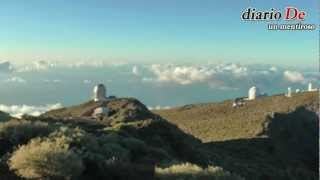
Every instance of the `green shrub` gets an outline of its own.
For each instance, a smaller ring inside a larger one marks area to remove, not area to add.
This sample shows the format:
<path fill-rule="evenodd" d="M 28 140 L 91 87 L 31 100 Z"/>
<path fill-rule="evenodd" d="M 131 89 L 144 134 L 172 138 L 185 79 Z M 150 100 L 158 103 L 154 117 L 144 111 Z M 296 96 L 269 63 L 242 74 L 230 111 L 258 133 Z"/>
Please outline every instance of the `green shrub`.
<path fill-rule="evenodd" d="M 58 142 L 63 140 L 63 144 L 68 145 L 69 149 L 73 149 L 82 160 L 84 167 L 84 175 L 90 177 L 108 177 L 106 169 L 120 162 L 128 162 L 130 155 L 130 151 L 121 145 L 121 140 L 124 138 L 115 134 L 97 136 L 93 134 L 87 132 L 82 129 L 78 128 L 73 128 L 63 127 L 58 130 L 50 134 L 48 138 L 52 141 Z"/>
<path fill-rule="evenodd" d="M 11 119 L 11 116 L 7 113 L 0 111 L 0 122 L 3 122 L 7 121 Z"/>
<path fill-rule="evenodd" d="M 0 137 L 9 141 L 14 145 L 17 145 L 26 143 L 31 139 L 35 137 L 43 136 L 47 136 L 52 130 L 52 128 L 48 126 L 48 123 L 41 122 L 39 121 L 32 122 L 23 120 L 12 120 L 2 123 L 0 123 Z"/>
<path fill-rule="evenodd" d="M 165 168 L 156 167 L 155 170 L 155 175 L 157 180 L 242 180 L 244 179 L 236 175 L 234 175 L 229 172 L 223 170 L 223 168 L 210 166 L 205 169 L 204 169 L 197 165 L 189 163 L 186 163 L 182 164 L 178 164 Z"/>
<path fill-rule="evenodd" d="M 95 179 L 101 179 L 114 180 L 153 180 L 154 178 L 154 168 L 152 165 L 136 164 L 119 162 L 108 166 L 104 169 L 106 175 L 102 178 L 95 178 Z M 92 178 L 89 179 L 94 179 Z"/>
<path fill-rule="evenodd" d="M 83 172 L 84 168 L 81 157 L 78 156 L 75 152 L 71 150 L 69 145 L 65 138 L 57 138 L 53 141 L 49 139 L 42 140 L 39 138 L 31 140 L 29 144 L 21 146 L 19 149 L 14 152 L 8 163 L 9 163 L 10 169 L 16 172 L 16 174 L 22 177 L 30 179 L 38 178 L 47 178 L 68 179 L 79 176 Z"/>
<path fill-rule="evenodd" d="M 106 144 L 101 147 L 101 152 L 100 152 L 104 157 L 106 159 L 113 159 L 113 158 L 117 160 L 124 161 L 128 160 L 129 155 L 130 151 L 129 151 L 118 144 L 110 143 Z"/>

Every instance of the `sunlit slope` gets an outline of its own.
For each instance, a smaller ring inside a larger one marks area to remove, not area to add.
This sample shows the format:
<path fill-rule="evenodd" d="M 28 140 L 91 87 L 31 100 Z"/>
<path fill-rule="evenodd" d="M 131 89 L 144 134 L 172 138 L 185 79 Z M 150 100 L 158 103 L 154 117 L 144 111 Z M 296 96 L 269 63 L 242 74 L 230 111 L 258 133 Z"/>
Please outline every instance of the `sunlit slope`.
<path fill-rule="evenodd" d="M 263 127 L 267 116 L 269 116 L 276 112 L 281 113 L 285 113 L 293 111 L 298 107 L 303 106 L 310 108 L 315 111 L 317 109 L 319 102 L 319 92 L 304 92 L 302 93 L 294 94 L 293 97 L 289 98 L 282 95 L 276 95 L 262 98 L 252 101 L 246 101 L 245 105 L 237 108 L 233 108 L 232 105 L 233 100 L 228 100 L 223 102 L 202 104 L 188 105 L 167 110 L 156 110 L 155 113 L 175 124 L 185 131 L 199 138 L 205 142 L 229 140 L 233 139 L 248 138 L 256 137 L 263 131 Z"/>

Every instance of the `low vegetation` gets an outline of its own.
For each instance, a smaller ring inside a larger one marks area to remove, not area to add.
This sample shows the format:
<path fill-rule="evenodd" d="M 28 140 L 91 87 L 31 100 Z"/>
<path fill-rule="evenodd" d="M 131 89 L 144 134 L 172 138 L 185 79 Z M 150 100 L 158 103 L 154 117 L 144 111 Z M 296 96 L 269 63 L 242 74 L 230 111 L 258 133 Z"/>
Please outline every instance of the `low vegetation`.
<path fill-rule="evenodd" d="M 0 124 L 0 139 L 8 141 L 8 142 L 14 146 L 24 144 L 28 142 L 31 139 L 35 137 L 39 137 L 48 135 L 54 128 L 54 126 L 49 126 L 48 123 L 44 122 L 36 121 L 33 122 L 24 120 L 12 119 L 12 120 L 1 123 Z"/>
<path fill-rule="evenodd" d="M 0 122 L 2 122 L 10 120 L 12 117 L 9 117 L 11 116 L 7 113 L 0 111 Z"/>
<path fill-rule="evenodd" d="M 311 110 L 315 111 L 318 110 L 319 100 L 319 92 L 305 92 L 303 93 L 293 94 L 293 98 L 289 98 L 283 95 L 278 95 L 265 97 L 252 101 L 246 101 L 246 105 L 236 108 L 232 107 L 233 100 L 228 100 L 218 103 L 213 103 L 189 105 L 165 110 L 155 110 L 154 112 L 177 126 L 186 132 L 200 139 L 204 142 L 220 141 L 249 138 L 254 138 L 258 136 L 262 133 L 267 117 L 275 113 L 288 113 L 293 111 L 299 106 L 314 108 Z"/>
<path fill-rule="evenodd" d="M 166 168 L 156 167 L 155 172 L 155 176 L 156 180 L 244 180 L 244 179 L 236 175 L 234 175 L 226 171 L 219 167 L 210 166 L 206 168 L 203 168 L 197 165 L 189 163 L 181 163 L 183 164 L 178 164 L 167 167 Z"/>
<path fill-rule="evenodd" d="M 212 141 L 204 143 L 200 140 L 185 132 L 158 115 L 154 115 L 142 104 L 136 100 L 128 99 L 120 99 L 104 105 L 112 110 L 111 118 L 100 120 L 93 119 L 88 116 L 92 109 L 98 105 L 91 102 L 70 108 L 66 108 L 49 112 L 39 117 L 24 116 L 20 119 L 16 119 L 0 122 L 0 179 L 9 180 L 32 179 L 75 179 L 79 180 L 96 179 L 125 180 L 131 179 L 148 180 L 177 179 L 186 180 L 270 180 L 296 180 L 300 179 L 313 180 L 317 178 L 318 167 L 316 163 L 318 156 L 314 148 L 317 144 L 318 121 L 311 102 L 305 101 L 304 105 L 289 112 L 268 114 L 262 122 L 259 133 L 254 136 L 240 139 L 235 134 L 235 139 L 216 142 Z M 180 111 L 192 111 L 197 105 L 176 109 L 179 116 L 183 116 Z M 263 105 L 262 100 L 256 103 Z M 299 96 L 299 100 L 306 100 Z"/>
<path fill-rule="evenodd" d="M 26 145 L 19 147 L 19 149 L 14 152 L 9 160 L 10 169 L 14 171 L 18 175 L 25 178 L 32 179 L 45 179 L 43 178 L 60 179 L 64 178 L 66 179 L 75 178 L 79 176 L 82 172 L 84 168 L 82 160 L 73 150 L 69 148 L 69 145 L 64 138 L 58 138 L 53 141 L 48 139 L 44 140 L 40 139 L 35 139 Z"/>
<path fill-rule="evenodd" d="M 221 103 L 209 104 L 193 105 L 167 110 L 155 111 L 160 115 L 181 128 L 205 142 L 203 150 L 215 164 L 222 167 L 226 170 L 236 173 L 249 180 L 266 179 L 289 180 L 308 179 L 313 180 L 318 179 L 318 145 L 319 120 L 317 114 L 319 103 L 318 92 L 307 92 L 298 94 L 291 98 L 283 96 L 272 96 L 249 102 L 244 107 L 234 108 L 231 107 L 232 101 L 226 101 Z"/>

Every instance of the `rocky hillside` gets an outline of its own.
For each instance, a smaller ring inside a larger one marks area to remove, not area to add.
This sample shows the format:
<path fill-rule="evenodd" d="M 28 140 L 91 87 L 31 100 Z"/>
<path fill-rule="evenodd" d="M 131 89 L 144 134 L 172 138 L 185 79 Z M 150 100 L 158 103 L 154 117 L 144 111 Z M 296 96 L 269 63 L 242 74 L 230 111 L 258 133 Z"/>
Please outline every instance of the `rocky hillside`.
<path fill-rule="evenodd" d="M 84 103 L 80 105 L 54 110 L 43 114 L 42 117 L 66 118 L 71 117 L 90 118 L 96 108 L 101 107 L 105 107 L 109 109 L 109 113 L 108 120 L 115 122 L 126 122 L 142 120 L 153 119 L 160 119 L 160 116 L 154 114 L 148 110 L 146 106 L 139 101 L 133 98 L 118 98 L 105 102 L 97 102 L 91 101 Z"/>
<path fill-rule="evenodd" d="M 275 113 L 288 113 L 293 111 L 298 107 L 306 107 L 314 111 L 318 111 L 319 103 L 319 92 L 305 92 L 303 93 L 294 94 L 292 98 L 288 98 L 283 95 L 278 95 L 265 97 L 252 101 L 246 101 L 245 105 L 234 109 L 232 106 L 233 100 L 228 100 L 223 102 L 202 104 L 188 105 L 167 110 L 157 110 L 153 112 L 157 114 L 173 123 L 186 132 L 191 134 L 205 142 L 220 141 L 247 138 L 252 138 L 260 136 L 263 131 L 265 122 L 267 121 L 268 116 L 271 116 Z"/>
<path fill-rule="evenodd" d="M 82 180 L 91 179 L 129 180 L 149 180 L 176 179 L 196 177 L 217 180 L 223 179 L 242 180 L 239 176 L 228 172 L 219 167 L 215 167 L 208 159 L 208 155 L 202 152 L 202 146 L 201 141 L 185 133 L 172 124 L 151 112 L 138 100 L 131 98 L 122 98 L 103 103 L 89 102 L 80 105 L 48 112 L 39 117 L 25 116 L 20 119 L 13 119 L 9 121 L 0 123 L 0 179 L 8 180 L 29 179 L 78 179 Z M 102 119 L 93 118 L 92 113 L 96 107 L 107 107 L 110 114 Z M 174 173 L 178 167 L 179 173 Z"/>
<path fill-rule="evenodd" d="M 232 101 L 217 103 L 189 105 L 168 110 L 151 112 L 138 100 L 131 98 L 121 98 L 102 103 L 90 101 L 76 106 L 64 108 L 48 112 L 39 117 L 25 116 L 20 119 L 16 119 L 0 122 L 0 179 L 8 180 L 29 179 L 77 179 L 84 180 L 89 179 L 134 180 L 173 180 L 177 179 L 218 180 L 285 180 L 316 180 L 318 176 L 318 138 L 319 124 L 318 117 L 315 112 L 318 108 L 318 98 L 317 93 L 300 93 L 289 99 L 281 95 L 267 97 L 248 102 L 243 107 L 231 108 Z M 110 115 L 98 119 L 91 116 L 97 107 L 107 107 Z"/>
<path fill-rule="evenodd" d="M 228 170 L 239 174 L 249 180 L 281 180 L 318 179 L 319 159 L 319 96 L 318 92 L 307 92 L 296 94 L 291 99 L 281 95 L 266 97 L 253 101 L 248 101 L 244 106 L 236 108 L 232 108 L 232 100 L 216 103 L 189 105 L 167 110 L 159 110 L 154 112 L 169 120 L 185 131 L 201 139 L 204 143 L 203 149 L 216 164 Z"/>

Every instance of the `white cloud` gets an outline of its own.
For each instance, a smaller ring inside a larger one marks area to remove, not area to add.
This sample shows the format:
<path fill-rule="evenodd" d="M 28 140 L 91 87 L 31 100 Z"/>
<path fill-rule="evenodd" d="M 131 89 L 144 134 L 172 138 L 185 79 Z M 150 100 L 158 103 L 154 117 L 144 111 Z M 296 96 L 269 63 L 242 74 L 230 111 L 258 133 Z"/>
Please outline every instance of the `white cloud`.
<path fill-rule="evenodd" d="M 141 82 L 150 83 L 154 83 L 158 85 L 179 85 L 184 86 L 196 84 L 203 84 L 213 89 L 228 90 L 237 90 L 243 88 L 247 88 L 253 85 L 256 85 L 264 87 L 277 86 L 288 82 L 295 83 L 302 83 L 309 79 L 313 81 L 316 77 L 314 75 L 306 77 L 301 72 L 295 71 L 284 71 L 284 68 L 268 65 L 244 65 L 232 63 L 228 64 L 212 64 L 204 66 L 198 65 L 175 65 L 171 64 L 163 65 L 155 64 L 148 67 L 147 69 L 152 73 L 147 76 L 144 74 Z"/>
<path fill-rule="evenodd" d="M 202 83 L 206 84 L 211 88 L 225 90 L 231 90 L 236 89 L 233 85 L 236 85 L 234 81 L 240 82 L 240 80 L 248 77 L 250 73 L 248 67 L 237 64 L 231 63 L 233 64 L 228 64 L 208 65 L 204 66 L 192 65 L 185 66 L 173 65 L 161 65 L 157 64 L 153 65 L 149 68 L 150 72 L 155 76 L 153 77 L 145 77 L 141 80 L 144 82 L 149 82 L 164 83 L 182 85 L 189 85 L 198 83 Z"/>
<path fill-rule="evenodd" d="M 5 81 L 5 82 L 10 83 L 24 83 L 28 82 L 24 79 L 20 77 L 15 76 L 10 78 L 6 80 Z"/>
<path fill-rule="evenodd" d="M 62 81 L 63 80 L 57 79 L 50 80 L 48 79 L 44 79 L 46 80 L 42 80 L 46 83 L 61 83 Z"/>
<path fill-rule="evenodd" d="M 211 78 L 215 72 L 213 69 L 204 68 L 204 67 L 191 66 L 187 66 L 159 65 L 152 65 L 151 67 L 151 71 L 156 77 L 156 81 L 161 82 L 169 82 L 167 83 L 173 82 L 182 85 L 188 85 L 197 82 L 202 82 L 207 80 Z"/>
<path fill-rule="evenodd" d="M 274 66 L 273 66 L 269 68 L 270 71 L 277 72 L 278 70 L 278 68 Z"/>
<path fill-rule="evenodd" d="M 51 63 L 47 61 L 38 61 L 34 62 L 34 65 L 37 70 L 46 70 L 50 68 L 50 67 L 54 67 L 56 65 L 53 63 Z"/>
<path fill-rule="evenodd" d="M 62 106 L 59 102 L 58 104 L 50 104 L 43 106 L 38 106 L 20 105 L 13 105 L 9 106 L 1 104 L 0 105 L 0 111 L 6 112 L 10 114 L 11 116 L 20 118 L 22 115 L 26 114 L 34 116 L 38 116 L 47 111 L 57 109 L 62 108 Z"/>
<path fill-rule="evenodd" d="M 297 71 L 297 69 L 290 69 L 286 71 L 281 66 L 254 64 L 256 65 L 246 65 L 233 63 L 213 64 L 198 65 L 186 64 L 182 65 L 174 64 L 145 64 L 147 65 L 129 64 L 124 62 L 92 61 L 70 62 L 48 61 L 38 61 L 31 64 L 27 64 L 16 69 L 23 71 L 43 71 L 51 69 L 51 73 L 56 72 L 61 70 L 56 68 L 70 68 L 68 69 L 63 69 L 62 73 L 76 70 L 78 69 L 84 71 L 93 70 L 89 68 L 106 68 L 111 67 L 113 72 L 117 73 L 123 71 L 127 71 L 129 66 L 129 74 L 138 76 L 138 77 L 128 77 L 127 82 L 136 82 L 129 78 L 135 79 L 139 77 L 142 83 L 153 83 L 154 85 L 165 86 L 179 86 L 204 85 L 212 89 L 229 90 L 235 90 L 243 88 L 247 88 L 253 85 L 268 87 L 273 86 L 280 86 L 287 83 L 303 83 L 309 81 L 313 82 L 320 78 L 315 75 Z M 82 83 L 89 84 L 96 81 L 87 80 L 91 77 L 83 77 Z M 58 83 L 62 81 L 57 78 L 52 80 L 44 80 L 49 83 Z M 19 71 L 15 71 L 16 75 L 23 77 L 22 75 L 19 75 Z M 12 79 L 12 81 L 20 81 L 17 79 Z M 6 74 L 4 79 L 9 78 Z M 125 68 L 120 68 L 125 64 Z"/>
<path fill-rule="evenodd" d="M 306 80 L 305 79 L 302 73 L 295 71 L 290 71 L 288 70 L 283 73 L 285 79 L 290 82 L 297 83 L 297 82 L 302 83 Z"/>
<path fill-rule="evenodd" d="M 58 79 L 53 80 L 54 83 L 61 83 L 62 81 Z"/>
<path fill-rule="evenodd" d="M 122 61 L 116 61 L 118 62 L 112 61 L 79 61 L 73 62 L 53 61 L 34 61 L 34 62 L 26 64 L 15 64 L 16 72 L 27 72 L 42 71 L 46 71 L 51 69 L 64 68 L 74 69 L 85 68 L 96 68 L 115 67 L 120 67 L 124 65 L 126 65 L 129 63 Z"/>
<path fill-rule="evenodd" d="M 18 72 L 22 72 L 39 71 L 47 71 L 49 69 L 57 67 L 59 65 L 55 62 L 47 61 L 34 61 L 34 62 L 30 64 L 16 65 L 16 71 Z"/>
<path fill-rule="evenodd" d="M 89 84 L 93 82 L 90 80 L 83 80 L 84 85 L 85 84 Z"/>

